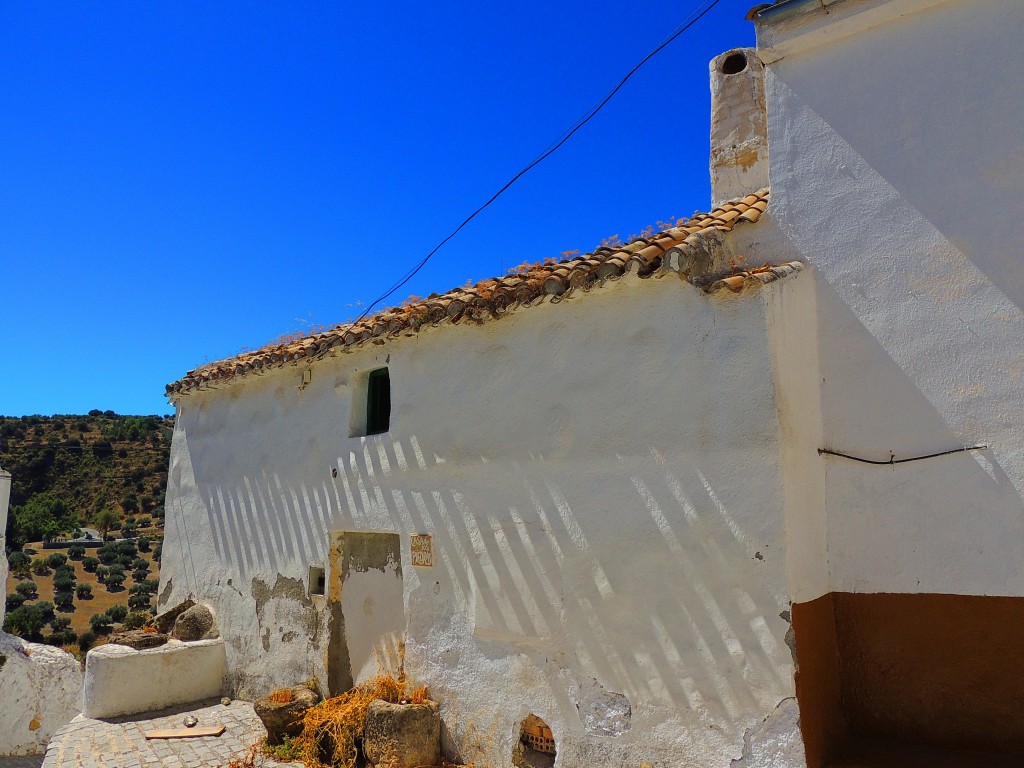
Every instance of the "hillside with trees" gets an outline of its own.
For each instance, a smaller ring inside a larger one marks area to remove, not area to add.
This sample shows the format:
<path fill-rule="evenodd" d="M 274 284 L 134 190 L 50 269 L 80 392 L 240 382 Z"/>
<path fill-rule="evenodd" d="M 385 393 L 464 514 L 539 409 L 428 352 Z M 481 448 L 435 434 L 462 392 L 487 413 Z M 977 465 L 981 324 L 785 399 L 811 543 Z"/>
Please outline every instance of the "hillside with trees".
<path fill-rule="evenodd" d="M 163 505 L 173 421 L 171 416 L 124 416 L 96 409 L 85 415 L 0 417 L 0 465 L 12 474 L 11 506 L 7 526 L 7 553 L 11 569 L 7 585 L 5 630 L 35 641 L 48 642 L 81 652 L 118 626 L 141 626 L 150 618 L 157 586 L 163 534 Z"/>

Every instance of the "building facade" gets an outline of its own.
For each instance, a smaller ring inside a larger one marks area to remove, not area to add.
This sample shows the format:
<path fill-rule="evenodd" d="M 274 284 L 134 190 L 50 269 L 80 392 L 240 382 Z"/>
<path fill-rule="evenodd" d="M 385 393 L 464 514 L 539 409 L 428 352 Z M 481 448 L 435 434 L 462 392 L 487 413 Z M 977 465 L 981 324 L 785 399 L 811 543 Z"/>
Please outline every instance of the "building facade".
<path fill-rule="evenodd" d="M 532 713 L 553 731 L 558 766 L 815 766 L 913 750 L 1024 755 L 1024 724 L 1016 702 L 1024 671 L 1024 522 L 1020 374 L 1024 367 L 1022 238 L 1013 225 L 1024 147 L 1020 59 L 1007 53 L 1024 16 L 1019 3 L 923 0 L 791 0 L 754 11 L 758 49 L 730 51 L 711 63 L 713 210 L 654 237 L 459 289 L 291 344 L 258 351 L 193 371 L 167 389 L 176 409 L 159 605 L 169 606 L 191 594 L 215 608 L 228 647 L 229 685 L 236 695 L 253 696 L 315 676 L 335 694 L 384 665 L 401 665 L 441 702 L 448 753 L 496 767 L 518 758 L 521 723 Z"/>

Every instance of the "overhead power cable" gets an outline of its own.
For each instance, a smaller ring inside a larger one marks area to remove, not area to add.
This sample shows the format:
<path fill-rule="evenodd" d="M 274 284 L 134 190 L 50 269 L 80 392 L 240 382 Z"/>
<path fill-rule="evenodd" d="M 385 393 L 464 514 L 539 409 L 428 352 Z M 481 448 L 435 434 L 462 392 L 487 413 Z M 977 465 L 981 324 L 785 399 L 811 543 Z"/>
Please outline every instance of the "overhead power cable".
<path fill-rule="evenodd" d="M 690 28 L 720 2 L 720 0 L 704 0 L 670 35 L 651 51 L 624 76 L 608 93 L 605 97 L 567 129 L 546 149 L 518 172 L 485 202 L 469 215 L 387 291 L 369 304 L 354 322 L 358 323 L 370 314 L 372 309 L 391 296 L 414 277 L 439 250 L 453 238 L 475 218 L 493 203 L 523 176 L 559 149 L 576 133 L 595 117 L 640 68 Z"/>

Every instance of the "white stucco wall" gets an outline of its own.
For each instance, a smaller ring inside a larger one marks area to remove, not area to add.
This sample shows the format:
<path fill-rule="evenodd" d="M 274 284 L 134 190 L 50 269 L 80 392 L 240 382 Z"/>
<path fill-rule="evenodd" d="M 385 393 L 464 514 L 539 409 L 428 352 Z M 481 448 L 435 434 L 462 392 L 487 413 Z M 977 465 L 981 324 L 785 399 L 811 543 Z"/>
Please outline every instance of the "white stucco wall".
<path fill-rule="evenodd" d="M 82 689 L 82 670 L 77 660 L 71 655 L 57 648 L 41 644 L 29 643 L 17 637 L 0 631 L 0 756 L 42 753 L 52 734 L 81 711 Z"/>
<path fill-rule="evenodd" d="M 793 670 L 782 613 L 788 606 L 778 427 L 765 314 L 768 291 L 709 297 L 673 276 L 646 282 L 631 278 L 562 303 L 525 309 L 497 322 L 433 329 L 317 363 L 305 388 L 300 367 L 291 367 L 183 398 L 178 404 L 167 497 L 168 522 L 161 572 L 161 606 L 173 604 L 190 592 L 216 609 L 226 644 L 232 688 L 249 696 L 323 672 L 327 619 L 305 584 L 309 565 L 326 565 L 329 530 L 400 531 L 407 627 L 406 668 L 441 701 L 451 748 L 480 764 L 507 765 L 522 716 L 534 711 L 551 725 L 559 748 L 558 765 L 727 766 L 753 748 L 764 722 L 793 691 Z M 386 435 L 349 439 L 350 407 L 360 373 L 388 364 L 392 383 L 392 427 Z M 434 568 L 411 565 L 409 534 L 433 533 Z"/>
<path fill-rule="evenodd" d="M 224 640 L 218 638 L 184 643 L 173 639 L 163 646 L 141 650 L 115 644 L 107 644 L 91 649 L 87 655 L 84 681 L 82 714 L 88 718 L 106 718 L 156 710 L 218 696 L 222 693 L 225 670 Z"/>
<path fill-rule="evenodd" d="M 0 631 L 0 756 L 42 753 L 52 734 L 80 711 L 82 674 L 80 666 L 73 656 L 57 648 L 26 642 L 20 638 Z M 0 467 L 0 584 L 5 584 L 8 573 L 5 536 L 12 476 Z M 0 601 L 0 626 L 3 622 L 5 606 Z"/>
<path fill-rule="evenodd" d="M 1019 225 L 1024 207 L 1024 121 L 1021 114 L 1024 61 L 1014 54 L 1024 22 L 1024 4 L 1008 0 L 979 2 L 861 2 L 835 5 L 827 22 L 809 3 L 805 20 L 759 29 L 759 42 L 770 41 L 774 50 L 764 51 L 769 119 L 771 210 L 794 256 L 814 265 L 815 291 L 784 311 L 799 326 L 798 312 L 814 330 L 814 349 L 801 351 L 802 389 L 810 399 L 795 400 L 782 417 L 806 421 L 787 448 L 803 468 L 794 515 L 809 514 L 816 503 L 824 516 L 807 534 L 827 538 L 827 577 L 807 560 L 794 584 L 794 600 L 810 600 L 826 591 L 917 592 L 992 595 L 1024 595 L 1024 456 L 1021 376 L 1024 371 L 1024 230 Z M 825 447 L 875 459 L 902 458 L 984 442 L 991 449 L 887 468 L 816 456 L 816 439 Z"/>

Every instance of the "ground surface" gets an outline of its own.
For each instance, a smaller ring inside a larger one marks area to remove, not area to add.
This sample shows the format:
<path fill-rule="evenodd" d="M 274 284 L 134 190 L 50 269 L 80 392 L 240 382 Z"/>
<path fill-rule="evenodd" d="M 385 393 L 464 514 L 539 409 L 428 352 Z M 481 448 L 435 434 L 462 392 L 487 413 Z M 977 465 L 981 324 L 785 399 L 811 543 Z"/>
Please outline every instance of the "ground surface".
<path fill-rule="evenodd" d="M 226 767 L 231 760 L 244 757 L 252 744 L 265 738 L 266 732 L 249 702 L 234 701 L 226 706 L 218 702 L 199 703 L 146 714 L 103 720 L 90 719 L 80 715 L 65 726 L 52 738 L 42 763 L 43 768 L 207 768 Z M 225 725 L 227 730 L 220 736 L 183 739 L 145 740 L 145 732 L 160 728 L 183 728 L 183 718 L 191 714 L 198 718 L 198 726 Z M 20 765 L 0 762 L 0 768 L 30 768 L 40 763 Z M 266 759 L 265 766 L 294 766 L 301 768 L 301 763 L 280 763 Z"/>
<path fill-rule="evenodd" d="M 32 755 L 28 756 L 0 757 L 0 768 L 40 768 L 43 760 L 43 755 Z"/>
<path fill-rule="evenodd" d="M 883 741 L 863 740 L 850 745 L 847 758 L 829 763 L 829 768 L 1019 768 L 1024 762 L 1021 757 L 984 755 L 975 753 L 952 752 L 920 746 L 906 745 Z"/>

